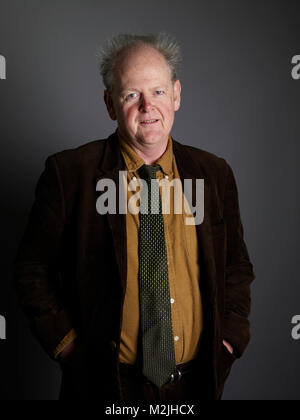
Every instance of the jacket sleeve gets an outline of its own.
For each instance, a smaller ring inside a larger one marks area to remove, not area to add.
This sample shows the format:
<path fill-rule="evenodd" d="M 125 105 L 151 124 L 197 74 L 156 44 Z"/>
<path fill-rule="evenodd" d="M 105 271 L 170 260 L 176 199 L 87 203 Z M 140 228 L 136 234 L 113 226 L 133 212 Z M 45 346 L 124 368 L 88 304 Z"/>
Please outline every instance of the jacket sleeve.
<path fill-rule="evenodd" d="M 250 324 L 248 319 L 250 314 L 251 300 L 250 286 L 255 277 L 253 271 L 253 267 L 250 261 L 246 245 L 244 241 L 244 232 L 241 220 L 237 187 L 233 172 L 229 165 L 227 165 L 227 173 L 224 206 L 224 217 L 227 233 L 227 245 L 225 276 L 225 311 L 224 334 L 224 339 L 230 343 L 234 348 L 236 357 L 241 357 L 245 350 L 250 340 Z"/>
<path fill-rule="evenodd" d="M 28 224 L 18 250 L 14 263 L 14 277 L 18 298 L 22 308 L 29 320 L 31 329 L 33 333 L 47 353 L 53 358 L 56 350 L 62 341 L 72 329 L 72 322 L 61 298 L 60 287 L 59 262 L 59 250 L 65 222 L 65 214 L 63 189 L 56 160 L 55 155 L 46 160 L 45 169 L 38 181 L 35 192 L 35 200 L 29 216 Z"/>

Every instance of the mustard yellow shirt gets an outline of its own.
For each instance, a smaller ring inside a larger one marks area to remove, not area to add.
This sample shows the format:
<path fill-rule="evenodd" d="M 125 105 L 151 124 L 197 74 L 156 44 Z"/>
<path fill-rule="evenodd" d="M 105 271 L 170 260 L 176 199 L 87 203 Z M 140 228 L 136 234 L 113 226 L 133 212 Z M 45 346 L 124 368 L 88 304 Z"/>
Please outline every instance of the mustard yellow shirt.
<path fill-rule="evenodd" d="M 171 187 L 169 214 L 163 214 L 168 263 L 172 321 L 175 356 L 176 363 L 185 363 L 195 358 L 203 326 L 202 300 L 199 286 L 200 276 L 200 267 L 198 261 L 198 244 L 195 225 L 187 225 L 184 217 L 192 217 L 189 212 L 185 213 L 184 201 L 186 201 L 183 193 L 181 194 L 183 214 L 174 214 L 174 195 Z M 119 359 L 121 363 L 134 364 L 137 357 L 137 351 L 139 324 L 139 297 L 138 274 L 139 267 L 138 246 L 139 214 L 133 214 L 127 210 L 126 218 L 127 240 L 127 285 L 123 310 Z M 165 153 L 155 162 L 163 168 L 157 172 L 157 177 L 160 181 L 167 176 L 169 181 L 180 179 L 173 150 L 173 141 L 170 135 Z M 145 162 L 119 134 L 119 139 L 121 150 L 126 165 L 128 185 L 135 178 L 140 178 L 138 170 Z M 128 191 L 127 202 L 139 189 L 135 191 Z M 164 201 L 162 195 L 162 206 Z M 162 187 L 159 188 L 162 194 Z"/>

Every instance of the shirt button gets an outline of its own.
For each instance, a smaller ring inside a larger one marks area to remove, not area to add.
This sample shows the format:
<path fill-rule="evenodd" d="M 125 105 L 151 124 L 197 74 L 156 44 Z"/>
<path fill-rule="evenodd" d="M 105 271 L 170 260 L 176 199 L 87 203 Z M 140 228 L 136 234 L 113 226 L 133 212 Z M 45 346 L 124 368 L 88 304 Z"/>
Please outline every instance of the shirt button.
<path fill-rule="evenodd" d="M 174 304 L 175 301 L 172 297 L 170 300 L 171 304 Z"/>
<path fill-rule="evenodd" d="M 174 339 L 175 342 L 178 342 L 179 341 L 179 337 L 177 336 L 175 336 Z"/>

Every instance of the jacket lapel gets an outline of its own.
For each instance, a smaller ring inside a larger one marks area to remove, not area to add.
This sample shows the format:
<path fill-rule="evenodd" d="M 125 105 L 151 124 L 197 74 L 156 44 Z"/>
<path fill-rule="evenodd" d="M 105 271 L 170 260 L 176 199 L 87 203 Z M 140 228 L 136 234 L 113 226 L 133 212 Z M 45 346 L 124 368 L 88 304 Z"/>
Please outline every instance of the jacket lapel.
<path fill-rule="evenodd" d="M 100 180 L 106 178 L 113 180 L 116 186 L 117 197 L 116 204 L 116 214 L 107 213 L 107 217 L 113 240 L 114 248 L 122 286 L 124 291 L 126 289 L 127 271 L 127 249 L 126 226 L 126 214 L 119 214 L 119 171 L 125 171 L 125 167 L 119 145 L 117 131 L 107 139 L 103 156 L 96 175 L 96 183 Z"/>

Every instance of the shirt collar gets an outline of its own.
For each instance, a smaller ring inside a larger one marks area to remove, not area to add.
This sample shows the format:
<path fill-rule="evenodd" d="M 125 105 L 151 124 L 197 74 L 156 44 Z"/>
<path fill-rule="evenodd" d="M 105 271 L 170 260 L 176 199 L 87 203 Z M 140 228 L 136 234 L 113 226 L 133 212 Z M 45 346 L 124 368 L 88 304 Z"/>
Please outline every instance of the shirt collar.
<path fill-rule="evenodd" d="M 137 171 L 141 166 L 145 164 L 145 162 L 134 150 L 124 138 L 120 134 L 118 130 L 119 142 L 122 154 L 124 158 L 127 169 L 129 172 L 133 172 Z M 163 172 L 167 175 L 172 175 L 173 148 L 173 140 L 170 134 L 169 137 L 167 147 L 165 153 L 154 163 L 161 166 Z"/>

